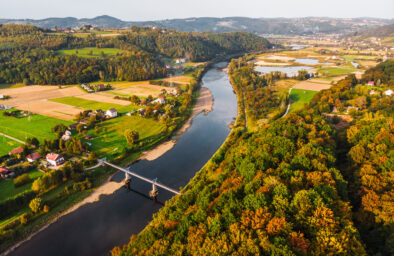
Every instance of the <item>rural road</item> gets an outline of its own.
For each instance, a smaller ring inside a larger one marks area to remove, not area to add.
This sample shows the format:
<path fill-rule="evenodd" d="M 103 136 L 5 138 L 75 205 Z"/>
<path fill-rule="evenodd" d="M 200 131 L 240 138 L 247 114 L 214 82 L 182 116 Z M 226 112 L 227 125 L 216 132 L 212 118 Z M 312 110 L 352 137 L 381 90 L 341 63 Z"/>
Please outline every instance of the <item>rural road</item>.
<path fill-rule="evenodd" d="M 285 117 L 288 113 L 290 109 L 291 103 L 290 95 L 293 88 L 290 88 L 289 93 L 289 101 L 286 111 L 282 117 Z"/>
<path fill-rule="evenodd" d="M 0 136 L 3 136 L 10 139 L 20 143 L 23 144 L 24 144 L 26 143 L 20 140 L 5 134 L 1 133 L 0 132 Z"/>

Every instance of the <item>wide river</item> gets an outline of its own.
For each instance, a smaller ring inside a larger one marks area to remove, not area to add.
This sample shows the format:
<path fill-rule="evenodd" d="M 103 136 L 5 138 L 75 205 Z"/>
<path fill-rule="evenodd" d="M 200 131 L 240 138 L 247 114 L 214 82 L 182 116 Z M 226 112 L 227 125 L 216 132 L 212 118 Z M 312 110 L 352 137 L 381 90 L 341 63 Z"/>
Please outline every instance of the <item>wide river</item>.
<path fill-rule="evenodd" d="M 130 235 L 139 233 L 152 219 L 152 215 L 161 208 L 162 204 L 153 202 L 147 198 L 151 186 L 146 183 L 134 179 L 131 183 L 133 191 L 129 191 L 124 188 L 119 189 L 114 194 L 102 197 L 100 201 L 83 206 L 71 213 L 62 217 L 48 227 L 31 238 L 13 251 L 10 255 L 34 255 L 47 256 L 74 255 L 107 255 L 114 246 L 128 243 Z M 224 142 L 230 131 L 228 126 L 237 114 L 237 101 L 231 85 L 225 72 L 221 71 L 218 67 L 224 67 L 227 63 L 219 63 L 205 74 L 202 80 L 203 86 L 210 89 L 214 98 L 213 111 L 206 115 L 202 113 L 194 119 L 192 125 L 186 132 L 182 134 L 177 143 L 172 149 L 154 161 L 139 161 L 131 166 L 131 170 L 150 178 L 158 178 L 158 181 L 175 189 L 185 186 L 190 180 L 204 165 Z M 159 189 L 160 193 L 158 197 L 159 202 L 164 202 L 174 195 Z M 125 177 L 119 173 L 114 176 L 114 180 L 120 181 Z"/>

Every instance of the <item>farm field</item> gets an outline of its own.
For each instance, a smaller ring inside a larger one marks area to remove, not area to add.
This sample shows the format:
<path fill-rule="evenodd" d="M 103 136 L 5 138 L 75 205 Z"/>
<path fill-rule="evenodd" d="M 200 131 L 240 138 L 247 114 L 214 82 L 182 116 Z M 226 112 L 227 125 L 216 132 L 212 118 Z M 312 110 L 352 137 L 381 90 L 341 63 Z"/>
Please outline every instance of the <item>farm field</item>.
<path fill-rule="evenodd" d="M 163 81 L 172 83 L 171 82 L 179 84 L 183 84 L 184 85 L 189 84 L 194 80 L 193 77 L 186 75 L 182 75 L 184 76 L 176 76 L 163 79 Z"/>
<path fill-rule="evenodd" d="M 81 112 L 81 109 L 71 106 L 50 101 L 42 100 L 41 101 L 37 101 L 26 104 L 17 105 L 16 108 L 22 110 L 28 111 L 33 113 L 38 114 L 45 116 L 59 119 L 69 121 L 74 119 L 77 114 Z"/>
<path fill-rule="evenodd" d="M 343 55 L 342 57 L 347 60 L 349 61 L 360 60 L 374 60 L 379 57 L 378 56 L 374 56 L 358 55 Z"/>
<path fill-rule="evenodd" d="M 89 131 L 89 134 L 93 135 L 94 139 L 87 141 L 92 144 L 91 148 L 101 156 L 109 156 L 114 154 L 118 154 L 122 153 L 127 144 L 124 134 L 125 130 L 128 129 L 134 130 L 139 132 L 140 141 L 146 141 L 150 139 L 155 140 L 160 137 L 160 133 L 164 132 L 164 126 L 157 121 L 137 116 L 121 116 L 123 117 L 114 118 L 98 124 L 100 131 L 98 135 L 94 135 L 94 131 Z"/>
<path fill-rule="evenodd" d="M 47 86 L 31 85 L 33 86 L 28 86 L 6 89 L 0 89 L 0 94 L 8 95 L 12 97 L 8 100 L 4 101 L 4 104 L 11 106 L 17 106 L 24 103 L 55 98 L 68 96 L 72 96 L 84 94 L 84 92 L 77 87 L 64 87 L 60 89 L 56 86 Z"/>
<path fill-rule="evenodd" d="M 96 57 L 96 58 L 101 57 L 113 57 L 117 55 L 117 54 L 120 55 L 124 53 L 124 51 L 119 49 L 113 48 L 103 48 L 89 47 L 85 47 L 87 48 L 71 49 L 67 49 L 59 50 L 58 49 L 57 54 L 62 55 L 76 55 L 79 57 L 89 58 Z M 104 54 L 104 56 L 102 56 L 102 51 Z M 92 54 L 89 53 L 91 52 Z"/>
<path fill-rule="evenodd" d="M 317 92 L 318 91 L 314 91 L 299 89 L 292 89 L 290 96 L 291 104 L 290 108 L 290 112 L 295 110 L 300 109 L 304 106 L 304 103 L 309 103 L 310 101 Z"/>
<path fill-rule="evenodd" d="M 87 110 L 95 110 L 100 109 L 104 111 L 105 111 L 111 108 L 115 108 L 120 113 L 124 113 L 134 109 L 132 105 L 127 105 L 127 106 L 109 103 L 90 100 L 85 99 L 76 97 L 64 97 L 62 98 L 52 99 L 51 101 L 80 108 Z M 81 109 L 78 111 L 81 112 Z"/>
<path fill-rule="evenodd" d="M 134 95 L 142 97 L 147 97 L 150 95 L 154 96 L 152 97 L 158 97 L 160 93 L 161 95 L 161 90 L 165 89 L 168 93 L 175 89 L 174 88 L 148 84 L 141 84 L 139 85 L 131 86 L 124 88 L 111 91 L 107 91 L 102 93 L 117 95 L 127 96 Z"/>
<path fill-rule="evenodd" d="M 56 125 L 62 123 L 67 126 L 71 124 L 71 122 L 57 119 L 40 115 L 34 115 L 30 116 L 30 121 L 28 117 L 19 118 L 4 116 L 3 115 L 4 110 L 0 112 L 0 132 L 9 135 L 18 139 L 24 141 L 29 137 L 35 137 L 42 142 L 46 138 L 53 138 L 56 136 L 50 130 Z"/>
<path fill-rule="evenodd" d="M 331 86 L 330 81 L 328 81 L 317 79 L 312 79 L 304 81 L 303 81 L 296 84 L 293 88 L 294 89 L 300 89 L 314 91 L 320 91 L 325 89 L 329 89 Z"/>
<path fill-rule="evenodd" d="M 14 188 L 13 179 L 4 180 L 0 180 L 0 202 L 4 201 L 5 200 L 10 197 L 14 196 L 20 193 L 31 190 L 31 186 L 34 180 L 43 175 L 42 171 L 35 170 L 28 172 L 28 174 L 32 181 L 22 186 Z"/>
<path fill-rule="evenodd" d="M 108 93 L 99 92 L 98 93 L 94 93 L 82 95 L 80 96 L 75 96 L 78 98 L 92 101 L 96 101 L 105 103 L 114 104 L 125 106 L 130 105 L 130 102 L 128 101 L 115 99 L 107 94 Z"/>
<path fill-rule="evenodd" d="M 345 68 L 336 67 L 332 68 L 322 68 L 317 71 L 326 75 L 331 76 L 335 76 L 347 74 L 352 72 L 356 70 L 352 68 Z"/>

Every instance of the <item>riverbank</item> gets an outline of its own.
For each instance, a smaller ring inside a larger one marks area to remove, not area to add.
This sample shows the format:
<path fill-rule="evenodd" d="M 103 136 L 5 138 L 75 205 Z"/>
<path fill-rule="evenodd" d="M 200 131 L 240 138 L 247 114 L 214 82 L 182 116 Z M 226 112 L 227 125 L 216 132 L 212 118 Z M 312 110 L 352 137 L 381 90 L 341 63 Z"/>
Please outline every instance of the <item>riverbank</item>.
<path fill-rule="evenodd" d="M 81 207 L 87 204 L 93 203 L 99 201 L 101 196 L 108 195 L 112 194 L 118 190 L 123 186 L 123 182 L 118 182 L 112 181 L 113 173 L 107 180 L 106 182 L 96 188 L 86 197 L 79 202 L 69 208 L 62 213 L 55 217 L 37 231 L 31 234 L 26 238 L 22 240 L 0 255 L 7 255 L 18 247 L 25 242 L 31 239 L 35 235 L 48 227 L 52 224 L 56 222 L 62 217 L 77 210 Z M 186 132 L 188 128 L 192 125 L 192 120 L 203 111 L 205 115 L 206 114 L 213 110 L 213 97 L 211 92 L 208 88 L 202 87 L 200 90 L 200 96 L 198 97 L 193 109 L 192 113 L 189 118 L 185 123 L 179 130 L 175 132 L 175 137 L 178 138 L 182 133 Z M 145 160 L 152 161 L 158 158 L 174 147 L 176 143 L 176 139 L 175 139 L 161 143 L 153 149 L 143 152 L 139 160 Z"/>
<path fill-rule="evenodd" d="M 202 87 L 200 90 L 200 96 L 198 97 L 193 109 L 191 116 L 189 118 L 178 131 L 175 132 L 175 139 L 162 143 L 156 147 L 150 150 L 143 152 L 139 160 L 145 160 L 152 161 L 158 158 L 174 147 L 178 138 L 185 132 L 189 129 L 192 124 L 192 120 L 202 112 L 204 112 L 205 115 L 212 111 L 213 107 L 213 101 L 214 103 L 213 97 L 211 92 L 208 88 Z"/>

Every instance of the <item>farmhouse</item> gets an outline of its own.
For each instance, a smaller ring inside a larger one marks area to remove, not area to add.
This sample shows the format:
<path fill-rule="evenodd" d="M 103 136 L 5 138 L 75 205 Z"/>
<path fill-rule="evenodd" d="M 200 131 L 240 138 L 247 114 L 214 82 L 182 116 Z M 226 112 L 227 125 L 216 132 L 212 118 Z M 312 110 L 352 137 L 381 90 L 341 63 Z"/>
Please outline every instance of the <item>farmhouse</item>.
<path fill-rule="evenodd" d="M 9 155 L 19 155 L 23 153 L 23 151 L 24 151 L 22 147 L 17 147 L 19 148 L 16 148 L 9 152 Z"/>
<path fill-rule="evenodd" d="M 159 98 L 153 101 L 152 103 L 153 103 L 156 104 L 154 103 L 164 104 L 165 103 L 165 99 L 163 97 L 159 97 Z"/>
<path fill-rule="evenodd" d="M 31 163 L 32 163 L 34 162 L 40 158 L 41 158 L 40 154 L 37 152 L 35 152 L 27 156 L 27 161 Z"/>
<path fill-rule="evenodd" d="M 64 163 L 65 161 L 63 157 L 63 156 L 60 155 L 55 153 L 50 153 L 46 155 L 46 160 L 53 166 L 58 166 Z"/>
<path fill-rule="evenodd" d="M 106 117 L 111 118 L 113 118 L 118 116 L 117 110 L 114 108 L 112 108 L 106 111 Z"/>
<path fill-rule="evenodd" d="M 369 86 L 374 86 L 375 84 L 375 82 L 374 81 L 370 81 L 366 84 Z"/>

